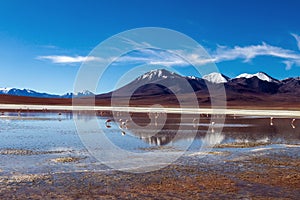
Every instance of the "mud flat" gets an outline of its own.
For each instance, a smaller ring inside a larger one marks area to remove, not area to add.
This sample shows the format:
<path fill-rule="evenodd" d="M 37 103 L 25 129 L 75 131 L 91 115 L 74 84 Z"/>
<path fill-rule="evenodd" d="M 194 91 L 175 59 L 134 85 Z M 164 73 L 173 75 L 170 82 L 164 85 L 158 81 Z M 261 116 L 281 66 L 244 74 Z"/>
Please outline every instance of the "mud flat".
<path fill-rule="evenodd" d="M 268 152 L 270 153 L 258 156 L 250 156 L 245 159 L 238 160 L 225 158 L 222 163 L 206 159 L 199 160 L 194 156 L 187 158 L 182 158 L 178 163 L 172 164 L 165 168 L 157 171 L 137 174 L 121 172 L 112 170 L 100 172 L 86 171 L 79 172 L 36 174 L 15 174 L 11 176 L 0 176 L 0 197 L 3 199 L 13 198 L 14 199 L 39 199 L 43 198 L 66 199 L 217 199 L 221 198 L 232 199 L 299 199 L 300 195 L 300 158 L 296 156 L 297 151 L 292 154 L 279 152 Z M 224 158 L 224 155 L 210 155 L 216 158 Z"/>

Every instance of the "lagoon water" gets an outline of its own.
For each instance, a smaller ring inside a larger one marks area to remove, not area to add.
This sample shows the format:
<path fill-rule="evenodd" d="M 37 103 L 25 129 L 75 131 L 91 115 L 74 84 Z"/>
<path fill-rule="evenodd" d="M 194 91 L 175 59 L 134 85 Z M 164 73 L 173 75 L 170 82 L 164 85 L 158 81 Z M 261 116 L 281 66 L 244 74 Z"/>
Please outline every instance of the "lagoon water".
<path fill-rule="evenodd" d="M 109 168 L 92 156 L 82 141 L 83 134 L 89 134 L 90 141 L 100 135 L 106 138 L 114 145 L 124 150 L 135 153 L 158 152 L 165 154 L 180 152 L 185 152 L 184 156 L 200 155 L 203 151 L 214 157 L 224 154 L 235 157 L 246 154 L 266 152 L 271 149 L 281 151 L 287 149 L 293 153 L 293 149 L 300 150 L 300 119 L 284 118 L 256 117 L 226 116 L 224 125 L 215 122 L 214 116 L 200 116 L 200 122 L 195 122 L 192 117 L 185 119 L 183 123 L 178 115 L 169 115 L 166 122 L 160 131 L 153 131 L 156 129 L 142 128 L 149 124 L 149 119 L 147 115 L 140 115 L 132 119 L 135 123 L 139 124 L 139 128 L 132 128 L 132 120 L 125 123 L 125 119 L 106 122 L 111 116 L 98 116 L 76 113 L 65 113 L 25 112 L 21 113 L 5 112 L 0 117 L 0 174 L 7 175 L 18 173 L 38 173 L 109 170 Z M 79 133 L 75 123 L 87 124 L 86 133 Z M 90 126 L 91 122 L 98 123 L 96 127 Z M 153 123 L 154 127 L 159 125 Z"/>

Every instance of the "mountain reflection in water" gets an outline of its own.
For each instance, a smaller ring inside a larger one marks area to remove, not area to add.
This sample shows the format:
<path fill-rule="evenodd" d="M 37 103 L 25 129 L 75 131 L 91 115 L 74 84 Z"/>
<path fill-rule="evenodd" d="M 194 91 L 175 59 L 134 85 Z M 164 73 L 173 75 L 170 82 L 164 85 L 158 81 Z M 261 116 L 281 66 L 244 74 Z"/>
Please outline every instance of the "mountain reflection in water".
<path fill-rule="evenodd" d="M 128 120 L 122 130 L 126 133 L 126 137 L 135 137 L 152 146 L 159 146 L 168 145 L 180 147 L 181 142 L 196 140 L 195 141 L 198 146 L 208 146 L 212 147 L 220 144 L 239 143 L 277 144 L 300 144 L 300 129 L 299 120 L 291 118 L 277 118 L 248 116 L 221 116 L 201 115 L 196 123 L 193 116 L 185 115 L 183 121 L 180 114 L 168 114 L 166 121 L 163 125 L 162 129 L 156 130 L 155 127 L 159 125 L 155 121 L 151 120 L 147 113 L 143 114 L 138 114 L 132 114 L 132 121 Z M 115 120 L 116 126 L 123 120 L 121 115 Z M 133 122 L 137 124 L 140 128 L 131 128 Z M 221 119 L 225 120 L 224 124 L 217 122 Z"/>

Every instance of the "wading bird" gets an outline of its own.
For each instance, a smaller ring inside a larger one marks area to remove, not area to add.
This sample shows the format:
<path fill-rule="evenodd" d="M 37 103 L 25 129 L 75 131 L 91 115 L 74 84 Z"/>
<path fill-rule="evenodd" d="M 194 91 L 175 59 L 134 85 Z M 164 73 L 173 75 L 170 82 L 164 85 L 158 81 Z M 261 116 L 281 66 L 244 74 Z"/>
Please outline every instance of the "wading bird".
<path fill-rule="evenodd" d="M 292 119 L 291 125 L 294 130 L 296 128 L 294 124 L 294 123 L 296 119 Z"/>
<path fill-rule="evenodd" d="M 270 117 L 270 125 L 273 126 L 273 117 Z"/>
<path fill-rule="evenodd" d="M 105 123 L 105 124 L 107 128 L 111 128 L 110 122 L 113 121 L 111 119 L 107 119 Z"/>

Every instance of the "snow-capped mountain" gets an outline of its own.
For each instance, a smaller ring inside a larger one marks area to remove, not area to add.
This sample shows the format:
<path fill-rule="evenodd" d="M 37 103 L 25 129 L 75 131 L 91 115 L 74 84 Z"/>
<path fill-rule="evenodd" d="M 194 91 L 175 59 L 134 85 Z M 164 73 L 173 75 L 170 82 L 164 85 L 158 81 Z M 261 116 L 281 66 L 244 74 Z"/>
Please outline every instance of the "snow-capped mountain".
<path fill-rule="evenodd" d="M 159 79 L 176 78 L 181 77 L 181 76 L 173 72 L 168 71 L 164 69 L 154 69 L 156 70 L 152 70 L 144 74 L 136 79 L 136 80 L 140 81 L 141 80 L 150 80 Z"/>
<path fill-rule="evenodd" d="M 211 73 L 202 77 L 202 79 L 203 79 L 209 82 L 214 83 L 227 83 L 230 79 L 230 78 L 220 73 L 214 72 L 212 73 Z"/>
<path fill-rule="evenodd" d="M 140 97 L 141 100 L 146 96 L 153 98 L 156 95 L 163 95 L 186 94 L 194 92 L 201 93 L 203 96 L 208 95 L 208 85 L 212 84 L 216 85 L 220 84 L 224 84 L 226 91 L 232 95 L 249 94 L 254 95 L 292 94 L 290 95 L 300 94 L 300 81 L 299 77 L 286 79 L 281 81 L 277 80 L 262 72 L 259 72 L 255 74 L 242 74 L 233 79 L 219 73 L 213 73 L 206 75 L 201 78 L 193 76 L 183 76 L 173 72 L 163 69 L 158 69 L 156 70 L 152 70 L 138 77 L 134 80 L 126 85 L 114 91 L 105 94 L 97 95 L 97 98 L 104 98 L 108 99 L 113 95 L 120 97 L 131 96 Z M 76 97 L 95 96 L 92 92 L 85 90 L 81 92 L 73 93 L 67 93 L 63 95 L 58 95 L 38 92 L 28 89 L 6 88 L 0 88 L 0 94 L 5 94 L 9 95 L 46 98 L 69 98 Z"/>
<path fill-rule="evenodd" d="M 257 72 L 259 73 L 252 74 L 244 73 L 237 76 L 236 78 L 244 78 L 248 79 L 251 78 L 256 77 L 261 80 L 269 82 L 276 82 L 278 83 L 279 81 L 271 77 L 265 73 L 263 72 Z"/>
<path fill-rule="evenodd" d="M 206 75 L 201 78 L 193 76 L 184 76 L 162 69 L 157 69 L 145 73 L 126 85 L 112 92 L 101 95 L 97 95 L 97 98 L 108 98 L 112 95 L 120 97 L 128 95 L 143 98 L 141 97 L 160 95 L 183 94 L 189 93 L 193 90 L 198 93 L 202 93 L 203 95 L 208 94 L 208 84 L 218 85 L 223 83 L 228 93 L 238 95 L 247 93 L 248 94 L 255 94 L 259 95 L 266 94 L 270 95 L 282 93 L 281 91 L 291 94 L 297 91 L 300 91 L 300 86 L 298 86 L 299 81 L 295 79 L 292 81 L 279 81 L 262 72 L 259 72 L 255 74 L 244 74 L 232 79 L 222 74 L 216 72 Z M 186 87 L 188 82 L 189 87 Z"/>
<path fill-rule="evenodd" d="M 184 87 L 188 82 L 186 77 L 164 69 L 155 69 L 157 70 L 152 70 L 138 77 L 134 80 L 128 84 L 114 91 L 113 92 L 114 95 L 119 96 L 125 96 L 129 94 L 140 95 L 148 95 L 165 93 L 163 94 L 169 94 L 173 92 L 179 92 L 184 90 L 186 88 Z"/>
<path fill-rule="evenodd" d="M 95 94 L 93 93 L 88 90 L 83 90 L 83 91 L 75 93 L 73 93 L 73 95 L 78 97 L 83 96 L 92 96 Z"/>
<path fill-rule="evenodd" d="M 31 94 L 35 93 L 35 91 L 27 89 L 23 89 L 11 88 L 0 88 L 0 93 L 3 94 L 20 94 L 31 93 Z"/>
<path fill-rule="evenodd" d="M 220 73 L 211 73 L 201 78 L 193 76 L 184 76 L 165 70 L 159 69 L 161 70 L 153 70 L 138 77 L 136 79 L 120 88 L 111 92 L 104 94 L 96 95 L 96 100 L 100 102 L 109 102 L 113 98 L 118 105 L 124 103 L 127 105 L 128 102 L 123 102 L 123 99 L 130 98 L 130 105 L 151 105 L 155 104 L 179 106 L 178 97 L 185 98 L 184 103 L 188 103 L 195 93 L 198 99 L 199 105 L 209 105 L 211 101 L 209 88 L 218 90 L 223 84 L 226 92 L 226 98 L 229 105 L 250 105 L 255 106 L 264 104 L 264 106 L 273 105 L 281 106 L 292 105 L 300 105 L 299 97 L 297 98 L 300 94 L 300 82 L 299 78 L 292 78 L 280 81 L 275 79 L 264 73 L 260 72 L 253 74 L 244 74 L 232 79 Z M 189 84 L 189 88 L 185 86 Z"/>
<path fill-rule="evenodd" d="M 0 94 L 4 94 L 18 96 L 36 97 L 43 98 L 68 98 L 77 97 L 90 96 L 94 95 L 93 93 L 87 90 L 81 91 L 83 92 L 73 93 L 67 93 L 63 95 L 59 95 L 44 93 L 37 92 L 33 90 L 27 89 L 9 88 L 0 88 Z"/>
<path fill-rule="evenodd" d="M 4 94 L 18 96 L 23 96 L 34 97 L 51 98 L 56 98 L 60 97 L 59 95 L 55 95 L 44 93 L 40 93 L 33 90 L 27 89 L 10 88 L 0 88 L 0 94 Z"/>
<path fill-rule="evenodd" d="M 61 97 L 65 98 L 80 97 L 88 96 L 92 96 L 95 94 L 93 93 L 88 90 L 84 90 L 80 92 L 68 93 L 65 94 L 60 96 Z"/>

